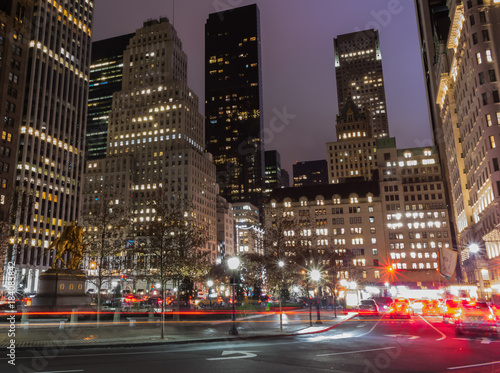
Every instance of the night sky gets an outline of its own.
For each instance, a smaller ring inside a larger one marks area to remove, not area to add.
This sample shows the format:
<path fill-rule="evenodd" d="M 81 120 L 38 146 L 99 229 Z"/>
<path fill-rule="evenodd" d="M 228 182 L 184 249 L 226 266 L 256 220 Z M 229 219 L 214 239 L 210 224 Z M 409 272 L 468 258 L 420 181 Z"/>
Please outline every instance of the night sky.
<path fill-rule="evenodd" d="M 398 148 L 426 146 L 431 144 L 431 138 L 414 6 L 414 0 L 176 0 L 174 17 L 172 0 L 96 0 L 95 4 L 93 33 L 94 41 L 134 32 L 146 19 L 167 16 L 174 24 L 188 57 L 188 84 L 200 98 L 200 112 L 204 114 L 204 28 L 207 17 L 211 13 L 257 2 L 260 10 L 263 83 L 264 127 L 269 129 L 271 122 L 281 131 L 275 132 L 266 129 L 266 150 L 277 150 L 281 153 L 282 167 L 288 170 L 292 178 L 292 163 L 309 160 L 326 159 L 326 142 L 335 140 L 335 119 L 338 112 L 335 76 L 333 40 L 336 35 L 372 28 L 378 29 L 380 35 L 390 135 L 396 137 Z"/>

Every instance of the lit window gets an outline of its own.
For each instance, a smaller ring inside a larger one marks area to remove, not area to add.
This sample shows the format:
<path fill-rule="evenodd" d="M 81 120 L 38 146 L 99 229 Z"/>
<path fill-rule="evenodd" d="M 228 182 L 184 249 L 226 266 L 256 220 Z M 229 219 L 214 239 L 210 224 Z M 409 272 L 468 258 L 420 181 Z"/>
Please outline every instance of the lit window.
<path fill-rule="evenodd" d="M 492 126 L 491 116 L 492 115 L 488 114 L 486 116 L 487 125 L 488 127 Z"/>
<path fill-rule="evenodd" d="M 490 49 L 487 49 L 486 52 L 486 56 L 487 62 L 492 62 L 492 54 Z M 478 52 L 477 55 L 479 55 L 479 60 L 478 64 L 482 62 L 479 61 L 481 60 L 480 55 Z"/>
<path fill-rule="evenodd" d="M 477 52 L 476 55 L 476 60 L 478 65 L 482 63 L 481 55 L 480 52 Z M 491 55 L 491 50 L 490 52 L 490 57 Z"/>
<path fill-rule="evenodd" d="M 492 149 L 496 148 L 495 139 L 493 135 L 489 137 L 490 141 L 491 149 Z"/>

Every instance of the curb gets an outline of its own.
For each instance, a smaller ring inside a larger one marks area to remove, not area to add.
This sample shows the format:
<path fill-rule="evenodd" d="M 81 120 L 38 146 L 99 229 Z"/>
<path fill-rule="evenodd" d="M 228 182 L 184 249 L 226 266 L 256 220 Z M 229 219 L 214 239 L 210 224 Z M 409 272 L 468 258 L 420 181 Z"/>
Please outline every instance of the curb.
<path fill-rule="evenodd" d="M 331 330 L 355 317 L 357 313 L 350 315 L 345 319 L 333 325 L 320 330 L 313 331 L 304 333 L 300 333 L 300 331 L 284 334 L 259 335 L 239 337 L 240 336 L 230 337 L 209 338 L 203 339 L 196 339 L 173 341 L 160 341 L 142 342 L 120 343 L 116 343 L 108 344 L 104 343 L 88 344 L 69 344 L 62 346 L 65 349 L 82 349 L 105 348 L 128 348 L 167 345 L 181 345 L 197 343 L 205 343 L 222 342 L 237 341 L 252 340 L 266 338 L 291 337 L 296 336 L 302 336 L 322 333 Z M 51 344 L 47 344 L 43 346 L 22 346 L 16 347 L 16 351 L 22 351 L 39 350 L 54 346 Z"/>

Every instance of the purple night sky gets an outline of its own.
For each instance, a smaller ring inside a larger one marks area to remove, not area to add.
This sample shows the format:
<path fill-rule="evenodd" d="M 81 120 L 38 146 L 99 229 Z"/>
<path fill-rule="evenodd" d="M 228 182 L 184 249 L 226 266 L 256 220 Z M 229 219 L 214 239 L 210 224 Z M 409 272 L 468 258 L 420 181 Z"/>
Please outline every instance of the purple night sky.
<path fill-rule="evenodd" d="M 334 61 L 333 38 L 337 35 L 370 28 L 378 28 L 380 36 L 390 135 L 397 138 L 398 148 L 425 146 L 431 144 L 430 128 L 419 46 L 414 4 L 414 0 L 176 0 L 175 5 L 175 15 L 174 24 L 188 57 L 188 84 L 200 98 L 200 111 L 204 114 L 204 25 L 209 14 L 234 7 L 257 3 L 260 10 L 263 83 L 264 123 L 266 129 L 266 150 L 279 150 L 283 166 L 292 176 L 292 163 L 326 158 L 326 142 L 335 140 L 335 118 L 338 113 Z M 97 0 L 95 4 L 93 40 L 100 40 L 132 32 L 141 27 L 144 20 L 166 15 L 172 23 L 172 0 Z M 289 118 L 285 127 L 275 118 L 277 113 L 284 113 L 284 107 Z M 272 133 L 269 129 L 272 122 L 282 131 Z"/>

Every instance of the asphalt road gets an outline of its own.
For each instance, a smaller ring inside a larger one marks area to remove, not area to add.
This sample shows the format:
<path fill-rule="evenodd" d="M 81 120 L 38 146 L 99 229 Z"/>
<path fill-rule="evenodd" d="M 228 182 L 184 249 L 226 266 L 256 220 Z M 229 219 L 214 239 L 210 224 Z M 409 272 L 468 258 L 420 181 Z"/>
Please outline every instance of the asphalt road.
<path fill-rule="evenodd" d="M 289 337 L 273 337 L 254 340 L 244 340 L 216 343 L 198 343 L 131 348 L 65 349 L 17 352 L 16 366 L 8 366 L 6 358 L 0 357 L 0 372 L 88 373 L 141 372 L 147 373 L 166 372 L 236 372 L 240 373 L 349 372 L 379 373 L 386 372 L 500 372 L 500 341 L 481 337 L 456 338 L 453 325 L 445 325 L 440 317 L 423 317 L 416 315 L 410 320 L 391 320 L 384 317 L 355 318 L 338 325 L 327 332 Z"/>

